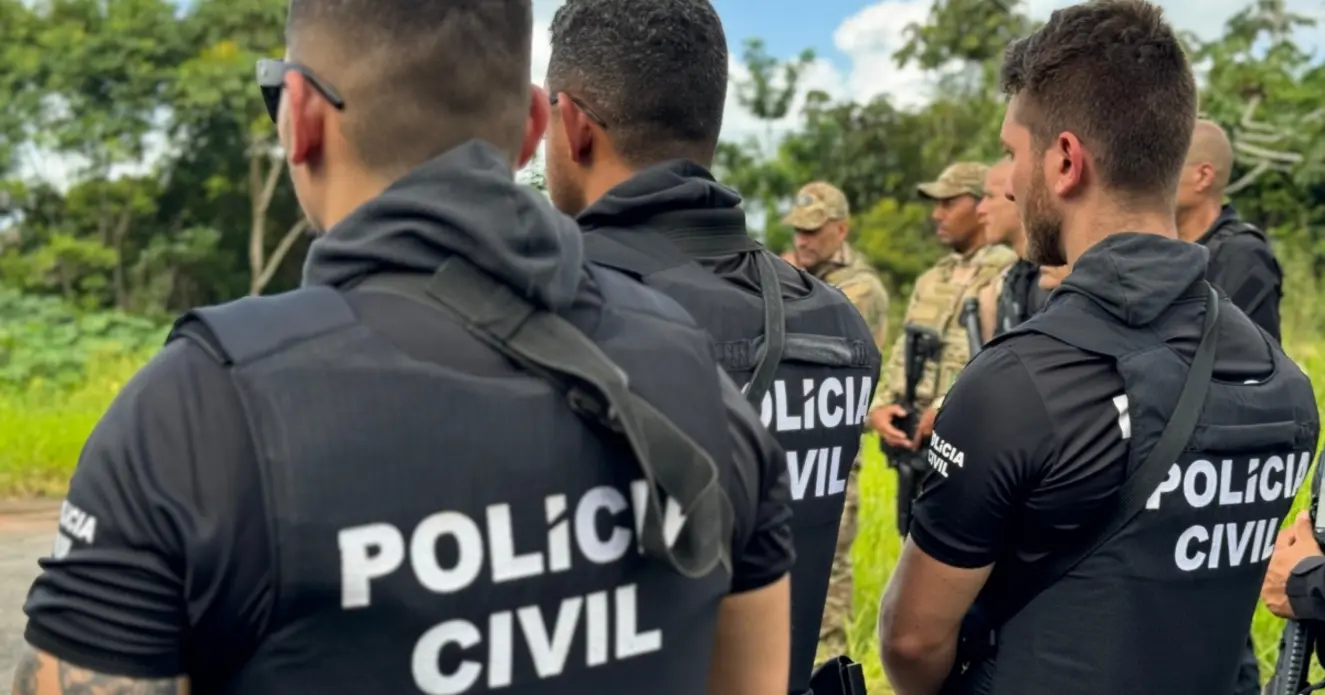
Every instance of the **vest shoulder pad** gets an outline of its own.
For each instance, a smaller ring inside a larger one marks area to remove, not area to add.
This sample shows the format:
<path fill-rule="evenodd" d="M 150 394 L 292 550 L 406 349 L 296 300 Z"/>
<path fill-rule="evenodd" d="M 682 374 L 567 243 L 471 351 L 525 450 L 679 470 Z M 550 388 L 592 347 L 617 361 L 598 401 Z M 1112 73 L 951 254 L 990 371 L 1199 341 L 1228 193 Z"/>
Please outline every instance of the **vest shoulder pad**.
<path fill-rule="evenodd" d="M 227 365 L 240 365 L 252 362 L 291 346 L 357 323 L 357 316 L 340 292 L 327 286 L 315 286 L 264 297 L 246 297 L 223 304 L 191 310 L 176 320 L 166 342 L 181 338 L 193 339 Z"/>
<path fill-rule="evenodd" d="M 605 308 L 645 314 L 692 328 L 697 328 L 692 316 L 675 300 L 660 292 L 641 284 L 622 271 L 607 266 L 590 263 L 586 266 L 590 275 L 598 285 L 602 294 Z"/>

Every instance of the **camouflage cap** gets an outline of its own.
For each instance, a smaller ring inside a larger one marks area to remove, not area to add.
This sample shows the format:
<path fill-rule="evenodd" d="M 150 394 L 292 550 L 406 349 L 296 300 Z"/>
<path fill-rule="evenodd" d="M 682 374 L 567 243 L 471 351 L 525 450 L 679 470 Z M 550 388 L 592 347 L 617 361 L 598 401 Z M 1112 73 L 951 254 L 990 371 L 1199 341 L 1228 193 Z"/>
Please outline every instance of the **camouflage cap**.
<path fill-rule="evenodd" d="M 983 163 L 971 162 L 960 162 L 947 167 L 934 182 L 920 183 L 917 187 L 918 193 L 923 197 L 935 200 L 945 200 L 964 195 L 971 195 L 978 198 L 983 196 L 983 186 L 989 167 Z"/>
<path fill-rule="evenodd" d="M 843 191 L 825 182 L 811 182 L 802 187 L 795 197 L 792 210 L 784 217 L 783 224 L 802 230 L 817 230 L 827 222 L 833 220 L 844 220 L 849 218 L 849 206 Z"/>

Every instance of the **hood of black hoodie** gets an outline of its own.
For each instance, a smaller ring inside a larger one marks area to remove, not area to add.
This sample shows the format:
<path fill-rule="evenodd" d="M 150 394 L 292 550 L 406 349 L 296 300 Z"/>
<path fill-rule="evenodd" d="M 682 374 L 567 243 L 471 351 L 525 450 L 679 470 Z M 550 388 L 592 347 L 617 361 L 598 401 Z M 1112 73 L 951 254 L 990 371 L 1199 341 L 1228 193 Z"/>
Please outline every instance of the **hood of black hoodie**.
<path fill-rule="evenodd" d="M 1130 232 L 1111 235 L 1093 246 L 1082 254 L 1060 286 L 1060 291 L 1081 293 L 1089 297 L 1124 324 L 1133 327 L 1145 327 L 1165 312 L 1174 302 L 1187 293 L 1195 282 L 1205 277 L 1209 251 L 1203 246 L 1152 234 Z"/>
<path fill-rule="evenodd" d="M 586 232 L 601 227 L 629 227 L 641 224 L 659 215 L 679 210 L 731 210 L 739 208 L 742 199 L 735 190 L 717 182 L 708 170 L 690 161 L 678 159 L 666 161 L 641 170 L 629 179 L 612 188 L 597 201 L 581 212 L 576 220 Z"/>
<path fill-rule="evenodd" d="M 475 139 L 421 165 L 356 210 L 312 244 L 304 267 L 303 284 L 343 286 L 373 274 L 400 272 L 432 273 L 450 255 L 459 255 L 497 277 L 535 303 L 558 311 L 570 306 L 576 296 L 584 262 L 583 242 L 575 222 L 557 211 L 541 193 L 516 183 L 506 156 L 494 146 Z"/>

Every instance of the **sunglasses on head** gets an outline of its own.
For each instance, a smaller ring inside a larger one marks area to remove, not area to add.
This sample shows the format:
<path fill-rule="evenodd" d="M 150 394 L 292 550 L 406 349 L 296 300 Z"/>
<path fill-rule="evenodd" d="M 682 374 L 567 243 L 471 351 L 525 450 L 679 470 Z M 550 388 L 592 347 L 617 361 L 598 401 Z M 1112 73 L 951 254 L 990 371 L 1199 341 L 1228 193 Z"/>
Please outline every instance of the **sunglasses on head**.
<path fill-rule="evenodd" d="M 304 77 L 314 89 L 336 109 L 342 110 L 346 107 L 344 101 L 335 88 L 320 78 L 306 67 L 294 62 L 274 59 L 260 59 L 256 64 L 256 78 L 269 116 L 274 123 L 277 119 L 281 94 L 284 84 L 284 78 L 287 71 L 295 71 Z"/>

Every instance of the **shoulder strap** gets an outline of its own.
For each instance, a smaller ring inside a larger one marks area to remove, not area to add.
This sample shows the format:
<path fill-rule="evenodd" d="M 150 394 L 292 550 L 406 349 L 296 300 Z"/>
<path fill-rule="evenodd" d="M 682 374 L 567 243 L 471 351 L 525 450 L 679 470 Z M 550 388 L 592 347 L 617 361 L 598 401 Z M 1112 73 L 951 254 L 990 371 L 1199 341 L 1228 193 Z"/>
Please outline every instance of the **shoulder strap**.
<path fill-rule="evenodd" d="M 1170 465 L 1179 458 L 1194 432 L 1201 414 L 1212 378 L 1218 339 L 1216 328 L 1219 314 L 1219 297 L 1214 287 L 1206 283 L 1207 301 L 1201 341 L 1196 351 L 1173 413 L 1156 444 L 1143 461 L 1127 478 L 1120 489 L 1115 512 L 1071 552 L 1048 559 L 1044 568 L 1016 588 L 1016 599 L 1001 606 L 993 627 L 997 628 L 1017 614 L 1035 597 L 1058 581 L 1122 530 L 1144 507 L 1148 498 L 1168 475 Z"/>
<path fill-rule="evenodd" d="M 750 382 L 746 385 L 745 394 L 748 400 L 756 409 L 760 408 L 766 394 L 773 382 L 776 370 L 783 358 L 787 340 L 785 309 L 780 282 L 777 276 L 777 271 L 769 255 L 761 251 L 756 255 L 759 265 L 759 278 L 764 311 L 764 338 L 761 355 Z"/>
<path fill-rule="evenodd" d="M 686 263 L 689 259 L 666 239 L 646 229 L 641 229 L 622 234 L 627 236 L 628 241 L 617 237 L 619 232 L 615 230 L 601 230 L 586 232 L 583 236 L 586 256 L 591 262 L 623 272 L 640 280 L 658 272 Z"/>
<path fill-rule="evenodd" d="M 574 325 L 550 311 L 539 309 L 484 271 L 456 255 L 445 261 L 422 290 L 413 282 L 397 277 L 370 278 L 359 289 L 386 291 L 429 302 L 458 318 L 471 333 L 528 371 L 558 387 L 578 413 L 589 416 L 626 438 L 650 487 L 640 544 L 648 556 L 664 561 L 686 578 L 706 577 L 718 564 L 731 571 L 730 549 L 734 520 L 712 456 L 662 413 L 631 390 L 626 373 Z M 658 493 L 660 489 L 672 501 L 664 511 Z"/>
<path fill-rule="evenodd" d="M 269 296 L 241 298 L 224 304 L 190 310 L 175 321 L 166 343 L 182 338 L 191 338 L 224 364 L 237 365 L 248 363 L 292 345 L 357 323 L 356 315 L 341 293 L 330 287 L 313 286 Z"/>
<path fill-rule="evenodd" d="M 586 251 L 590 261 L 622 271 L 641 279 L 662 270 L 692 261 L 692 257 L 699 257 L 743 253 L 757 253 L 760 289 L 764 310 L 764 338 L 760 345 L 760 354 L 751 379 L 743 388 L 746 399 L 758 409 L 774 380 L 777 368 L 782 361 L 787 344 L 785 306 L 775 264 L 761 245 L 747 235 L 725 234 L 688 234 L 671 240 L 646 228 L 630 232 L 630 245 L 603 232 L 586 234 Z"/>

